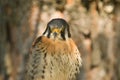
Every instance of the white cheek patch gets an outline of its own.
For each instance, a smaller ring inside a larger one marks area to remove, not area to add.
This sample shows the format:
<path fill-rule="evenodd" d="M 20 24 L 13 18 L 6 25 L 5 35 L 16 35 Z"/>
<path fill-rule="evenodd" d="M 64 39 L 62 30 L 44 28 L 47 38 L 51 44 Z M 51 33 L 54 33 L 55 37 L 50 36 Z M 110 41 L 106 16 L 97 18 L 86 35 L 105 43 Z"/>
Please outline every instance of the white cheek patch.
<path fill-rule="evenodd" d="M 48 34 L 48 30 L 44 35 L 44 36 L 48 36 L 49 32 Z"/>
<path fill-rule="evenodd" d="M 65 39 L 66 39 L 70 38 L 68 36 L 68 32 L 69 31 L 65 30 Z"/>
<path fill-rule="evenodd" d="M 54 39 L 55 38 L 54 34 L 51 33 L 50 36 L 51 39 Z M 56 37 L 57 37 L 57 36 L 56 35 Z"/>

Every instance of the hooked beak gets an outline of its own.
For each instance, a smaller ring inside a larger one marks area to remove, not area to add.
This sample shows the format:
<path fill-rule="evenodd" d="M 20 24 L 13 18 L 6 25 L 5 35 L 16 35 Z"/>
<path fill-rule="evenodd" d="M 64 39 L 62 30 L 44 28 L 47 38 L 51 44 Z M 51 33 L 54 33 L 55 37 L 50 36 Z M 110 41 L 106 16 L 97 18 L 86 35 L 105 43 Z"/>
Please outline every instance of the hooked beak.
<path fill-rule="evenodd" d="M 58 29 L 53 29 L 52 32 L 54 37 L 55 37 L 60 34 L 60 30 Z"/>
<path fill-rule="evenodd" d="M 59 34 L 56 32 L 53 33 L 54 37 L 55 37 Z"/>

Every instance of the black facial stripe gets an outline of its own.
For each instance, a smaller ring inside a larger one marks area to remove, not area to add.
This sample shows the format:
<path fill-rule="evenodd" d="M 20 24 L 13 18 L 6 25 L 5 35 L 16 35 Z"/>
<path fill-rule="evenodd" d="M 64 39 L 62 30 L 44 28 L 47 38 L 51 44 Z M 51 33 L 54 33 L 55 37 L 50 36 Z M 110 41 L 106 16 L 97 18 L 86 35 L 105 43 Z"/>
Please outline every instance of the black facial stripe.
<path fill-rule="evenodd" d="M 65 31 L 64 31 L 62 32 L 61 33 L 61 37 L 64 39 L 62 40 L 66 40 L 65 35 Z"/>
<path fill-rule="evenodd" d="M 50 38 L 51 31 L 49 29 L 47 37 Z"/>

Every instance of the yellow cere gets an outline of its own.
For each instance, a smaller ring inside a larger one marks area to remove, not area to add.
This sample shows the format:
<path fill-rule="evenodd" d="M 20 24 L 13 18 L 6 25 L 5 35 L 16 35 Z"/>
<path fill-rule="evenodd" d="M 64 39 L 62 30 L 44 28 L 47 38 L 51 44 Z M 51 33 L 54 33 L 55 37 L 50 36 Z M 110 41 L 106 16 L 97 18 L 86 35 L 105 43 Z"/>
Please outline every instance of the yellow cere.
<path fill-rule="evenodd" d="M 60 33 L 62 29 L 57 28 L 53 28 L 55 29 L 52 29 L 52 32 Z"/>

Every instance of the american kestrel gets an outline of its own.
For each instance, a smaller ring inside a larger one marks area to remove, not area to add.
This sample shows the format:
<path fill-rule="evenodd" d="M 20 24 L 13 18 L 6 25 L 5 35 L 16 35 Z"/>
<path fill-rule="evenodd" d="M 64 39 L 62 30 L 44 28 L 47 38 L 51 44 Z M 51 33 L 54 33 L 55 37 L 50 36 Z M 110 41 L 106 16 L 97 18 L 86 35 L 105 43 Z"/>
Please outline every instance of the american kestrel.
<path fill-rule="evenodd" d="M 26 75 L 26 80 L 74 80 L 75 78 L 75 74 L 77 74 L 81 65 L 81 61 L 80 52 L 79 52 L 77 47 L 74 42 L 71 38 L 71 36 L 69 26 L 67 22 L 64 19 L 58 18 L 54 19 L 52 19 L 47 25 L 47 27 L 45 31 L 42 36 L 38 37 L 34 42 L 32 47 L 32 51 L 29 57 L 27 68 Z"/>

